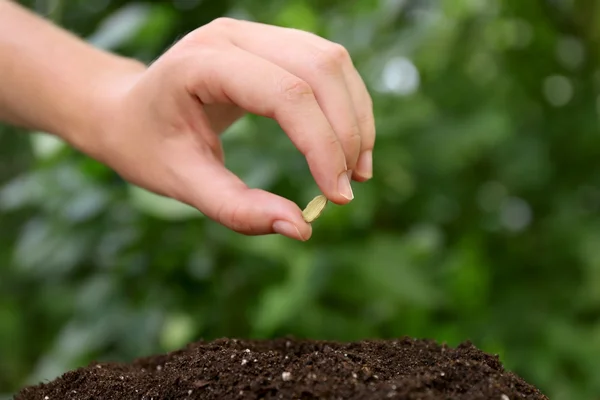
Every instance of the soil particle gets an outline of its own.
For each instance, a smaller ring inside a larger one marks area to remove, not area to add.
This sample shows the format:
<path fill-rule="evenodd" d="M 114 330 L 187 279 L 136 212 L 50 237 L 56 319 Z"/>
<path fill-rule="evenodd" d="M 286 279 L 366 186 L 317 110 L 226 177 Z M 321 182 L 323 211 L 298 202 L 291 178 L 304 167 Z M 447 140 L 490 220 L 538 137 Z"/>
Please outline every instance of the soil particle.
<path fill-rule="evenodd" d="M 260 341 L 226 339 L 196 342 L 179 351 L 135 360 L 131 364 L 108 363 L 93 363 L 86 367 L 69 372 L 51 382 L 25 388 L 16 395 L 15 400 L 59 399 L 64 400 L 101 400 L 250 399 L 381 399 L 412 400 L 487 400 L 548 399 L 541 392 L 511 372 L 505 371 L 497 357 L 482 352 L 467 341 L 454 349 L 428 340 L 417 340 L 405 337 L 397 340 L 373 340 L 345 343 L 303 340 L 288 338 Z"/>

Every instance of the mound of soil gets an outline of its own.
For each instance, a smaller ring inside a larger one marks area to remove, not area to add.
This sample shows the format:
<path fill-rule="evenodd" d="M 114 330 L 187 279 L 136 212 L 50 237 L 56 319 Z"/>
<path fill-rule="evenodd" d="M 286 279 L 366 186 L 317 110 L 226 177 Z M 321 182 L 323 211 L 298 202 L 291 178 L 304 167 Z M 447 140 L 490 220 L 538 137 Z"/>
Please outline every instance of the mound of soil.
<path fill-rule="evenodd" d="M 284 338 L 270 341 L 260 341 L 221 339 L 210 342 L 200 341 L 176 352 L 139 359 L 130 364 L 96 363 L 65 374 L 52 382 L 26 388 L 16 395 L 15 400 L 102 400 L 247 399 L 377 399 L 446 400 L 450 399 L 481 400 L 548 399 L 541 392 L 511 372 L 505 371 L 497 357 L 486 354 L 467 342 L 453 348 L 430 341 L 405 338 L 397 340 L 375 340 L 347 343 L 301 340 Z"/>

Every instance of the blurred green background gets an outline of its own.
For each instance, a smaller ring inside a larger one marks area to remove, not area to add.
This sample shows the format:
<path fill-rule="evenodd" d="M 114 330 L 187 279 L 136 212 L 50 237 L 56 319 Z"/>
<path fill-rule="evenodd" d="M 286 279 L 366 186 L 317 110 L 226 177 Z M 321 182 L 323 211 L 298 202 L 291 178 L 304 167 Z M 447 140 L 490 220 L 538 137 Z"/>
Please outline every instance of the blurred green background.
<path fill-rule="evenodd" d="M 378 130 L 373 181 L 354 185 L 356 200 L 346 207 L 331 205 L 315 224 L 313 239 L 303 244 L 279 236 L 247 237 L 226 230 L 188 207 L 129 186 L 108 169 L 41 132 L 17 135 L 12 127 L 0 126 L 0 391 L 6 399 L 21 386 L 52 378 L 94 360 L 122 360 L 176 349 L 197 338 L 236 337 L 265 338 L 290 334 L 302 337 L 345 340 L 407 336 L 432 338 L 455 345 L 468 338 L 485 351 L 499 354 L 506 366 L 543 390 L 551 399 L 599 399 L 600 390 L 600 82 L 600 2 L 569 0 L 369 0 L 347 1 L 319 0 L 185 0 L 136 2 L 123 0 L 39 0 L 24 3 L 100 47 L 151 62 L 179 37 L 221 15 L 310 30 L 346 46 L 372 92 Z M 318 191 L 304 160 L 274 121 L 248 115 L 223 136 L 228 166 L 252 186 L 271 190 L 304 206 Z"/>

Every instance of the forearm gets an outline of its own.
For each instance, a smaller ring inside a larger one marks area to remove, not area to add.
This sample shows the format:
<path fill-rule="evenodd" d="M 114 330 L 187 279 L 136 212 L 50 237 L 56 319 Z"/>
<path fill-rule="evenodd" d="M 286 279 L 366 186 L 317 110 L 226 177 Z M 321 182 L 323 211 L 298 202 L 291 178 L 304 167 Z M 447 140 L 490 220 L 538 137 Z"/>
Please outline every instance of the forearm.
<path fill-rule="evenodd" d="M 12 1 L 0 0 L 0 121 L 31 129 L 40 130 L 58 135 L 69 141 L 77 141 L 77 134 L 86 130 L 86 126 L 93 122 L 92 116 L 98 106 L 98 100 L 103 94 L 103 85 L 112 84 L 119 76 L 143 71 L 145 67 L 141 63 L 114 55 L 94 48 L 80 39 L 32 13 Z"/>

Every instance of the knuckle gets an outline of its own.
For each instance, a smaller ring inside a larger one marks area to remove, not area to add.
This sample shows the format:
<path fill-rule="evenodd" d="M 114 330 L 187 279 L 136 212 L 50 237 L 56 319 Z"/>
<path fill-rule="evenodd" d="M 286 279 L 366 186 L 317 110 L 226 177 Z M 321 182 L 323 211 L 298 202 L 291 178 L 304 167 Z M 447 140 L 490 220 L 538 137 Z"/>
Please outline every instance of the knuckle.
<path fill-rule="evenodd" d="M 194 30 L 187 35 L 187 37 L 191 38 L 193 42 L 197 43 L 210 44 L 219 41 L 223 37 L 225 33 L 232 30 L 237 25 L 238 21 L 232 18 L 224 17 L 219 17 L 204 25 Z"/>
<path fill-rule="evenodd" d="M 374 105 L 373 100 L 371 96 L 367 94 L 367 95 L 365 99 L 366 106 L 365 104 L 366 109 L 371 110 L 372 112 Z"/>
<path fill-rule="evenodd" d="M 360 126 L 367 127 L 369 131 L 373 130 L 374 124 L 374 119 L 371 113 L 362 113 L 358 115 L 357 116 L 357 121 L 359 125 Z"/>
<path fill-rule="evenodd" d="M 303 153 L 309 162 L 309 164 L 313 162 L 317 162 L 325 154 L 341 155 L 344 158 L 343 148 L 339 140 L 336 135 L 326 135 L 317 143 L 312 143 L 308 146 L 306 148 Z"/>
<path fill-rule="evenodd" d="M 340 144 L 341 144 L 339 140 L 335 135 L 332 135 L 326 139 L 326 144 L 329 148 L 334 149 L 336 150 L 340 148 Z"/>
<path fill-rule="evenodd" d="M 205 46 L 215 43 L 216 39 L 220 37 L 217 31 L 213 28 L 212 23 L 208 24 L 192 31 L 187 35 L 186 35 L 182 41 L 184 43 L 191 47 L 197 47 L 198 44 Z"/>
<path fill-rule="evenodd" d="M 289 77 L 282 80 L 280 89 L 282 95 L 284 99 L 288 101 L 297 102 L 302 100 L 308 97 L 309 98 L 314 96 L 313 90 L 309 84 L 303 80 L 299 78 L 293 77 Z"/>
<path fill-rule="evenodd" d="M 361 133 L 362 145 L 363 149 L 366 148 L 372 148 L 374 145 L 376 133 L 376 126 L 373 114 L 371 113 L 365 113 L 357 115 L 357 121 L 361 129 Z"/>
<path fill-rule="evenodd" d="M 350 148 L 354 150 L 355 149 L 359 150 L 362 141 L 359 129 L 357 125 L 354 125 L 349 131 L 347 135 L 343 138 L 343 140 L 347 145 Z"/>
<path fill-rule="evenodd" d="M 210 22 L 209 24 L 212 28 L 221 29 L 229 29 L 233 27 L 234 27 L 237 22 L 238 21 L 234 19 L 229 17 L 219 17 Z"/>
<path fill-rule="evenodd" d="M 217 222 L 237 232 L 247 232 L 249 228 L 248 224 L 242 217 L 241 206 L 238 202 L 232 205 L 228 205 L 224 204 L 219 207 L 216 218 Z"/>
<path fill-rule="evenodd" d="M 350 57 L 348 52 L 345 47 L 341 45 L 336 43 L 331 43 L 325 50 L 321 51 L 316 55 L 315 66 L 316 69 L 321 72 L 337 72 L 342 66 Z"/>
<path fill-rule="evenodd" d="M 339 138 L 335 135 L 331 135 L 326 137 L 321 145 L 323 146 L 324 154 L 340 154 L 345 160 L 346 156 L 344 151 L 344 147 Z"/>
<path fill-rule="evenodd" d="M 353 165 L 357 160 L 360 152 L 362 139 L 360 135 L 357 130 L 355 132 L 354 130 L 345 136 L 341 139 L 342 145 L 344 149 L 348 163 L 350 164 L 349 167 L 353 166 Z"/>
<path fill-rule="evenodd" d="M 201 101 L 210 102 L 206 97 L 212 94 L 209 88 L 211 82 L 217 82 L 220 78 L 217 70 L 211 65 L 207 63 L 200 63 L 199 60 L 210 59 L 215 60 L 222 56 L 222 52 L 214 46 L 213 47 L 206 43 L 201 46 L 190 46 L 181 53 L 180 59 L 173 62 L 174 67 L 171 71 L 171 74 L 184 82 L 184 87 L 188 93 L 193 93 L 199 96 Z"/>
<path fill-rule="evenodd" d="M 347 50 L 344 46 L 337 43 L 333 43 L 330 48 L 329 53 L 330 53 L 332 58 L 339 63 L 341 63 L 349 60 L 350 58 L 349 52 Z"/>

